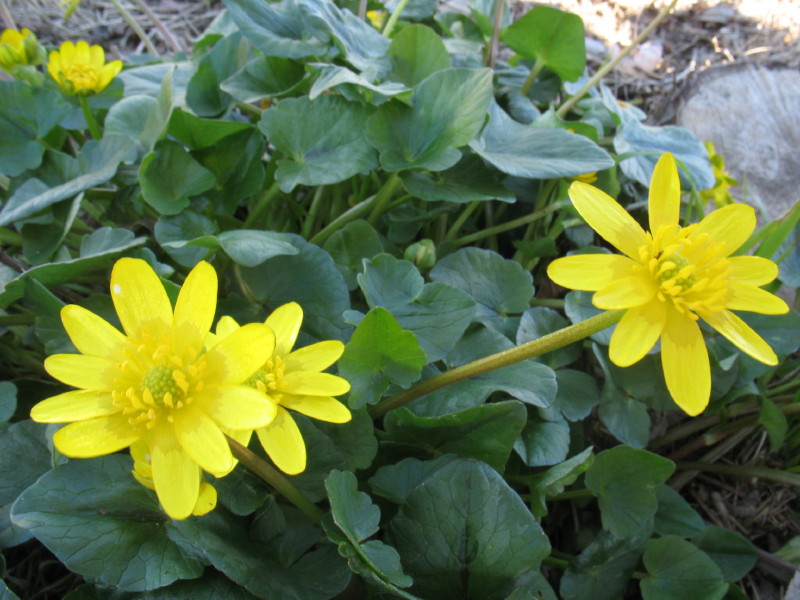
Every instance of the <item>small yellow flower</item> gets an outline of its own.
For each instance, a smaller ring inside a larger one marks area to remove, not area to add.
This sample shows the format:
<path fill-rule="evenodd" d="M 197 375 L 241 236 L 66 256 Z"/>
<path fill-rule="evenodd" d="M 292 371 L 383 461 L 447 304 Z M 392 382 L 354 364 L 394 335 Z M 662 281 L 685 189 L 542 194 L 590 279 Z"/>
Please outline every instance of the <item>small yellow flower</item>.
<path fill-rule="evenodd" d="M 61 44 L 59 51 L 52 51 L 49 56 L 48 71 L 64 92 L 68 94 L 88 95 L 102 91 L 122 69 L 122 63 L 119 59 L 106 64 L 104 49 L 98 45 L 89 46 L 86 41 L 80 41 L 76 44 L 66 41 Z"/>
<path fill-rule="evenodd" d="M 0 36 L 0 68 L 10 74 L 14 67 L 24 65 L 36 66 L 42 63 L 45 57 L 45 51 L 38 42 L 35 35 L 25 27 L 21 32 L 11 29 L 6 29 Z"/>
<path fill-rule="evenodd" d="M 668 389 L 678 406 L 693 417 L 703 411 L 710 399 L 711 383 L 708 353 L 697 320 L 701 318 L 745 353 L 766 364 L 777 365 L 777 357 L 767 343 L 731 310 L 743 310 L 766 314 L 783 314 L 789 311 L 786 302 L 759 287 L 773 281 L 778 273 L 777 265 L 768 259 L 752 256 L 731 256 L 750 236 L 756 225 L 755 211 L 747 205 L 732 204 L 710 213 L 699 223 L 683 228 L 679 225 L 680 183 L 673 156 L 665 153 L 660 159 L 652 176 L 649 197 L 649 233 L 645 231 L 619 204 L 603 192 L 584 183 L 574 182 L 569 189 L 570 198 L 580 214 L 595 231 L 624 255 L 595 254 L 570 256 L 552 261 L 547 272 L 554 282 L 565 287 L 594 292 L 593 303 L 602 310 L 627 309 L 612 337 L 609 350 L 611 361 L 620 366 L 630 366 L 642 358 L 661 338 L 661 359 Z"/>
<path fill-rule="evenodd" d="M 345 346 L 338 340 L 323 341 L 292 351 L 302 323 L 303 313 L 300 306 L 293 302 L 279 307 L 264 322 L 274 331 L 276 339 L 275 352 L 250 378 L 249 383 L 276 407 L 277 414 L 273 422 L 255 430 L 259 440 L 272 461 L 285 473 L 294 474 L 302 472 L 306 466 L 306 447 L 301 434 L 289 410 L 293 410 L 319 420 L 336 423 L 350 422 L 351 414 L 347 407 L 333 397 L 350 391 L 350 384 L 341 377 L 321 372 L 333 364 L 342 354 Z M 239 325 L 230 317 L 223 317 L 218 324 L 216 332 L 221 341 L 238 331 Z"/>
<path fill-rule="evenodd" d="M 729 175 L 726 169 L 723 157 L 716 153 L 714 145 L 711 141 L 706 141 L 705 144 L 714 173 L 715 179 L 714 187 L 700 192 L 701 197 L 706 201 L 711 200 L 718 209 L 734 202 L 728 188 L 739 185 L 738 181 Z"/>
<path fill-rule="evenodd" d="M 48 357 L 44 366 L 51 376 L 77 389 L 45 400 L 32 407 L 31 416 L 36 422 L 70 423 L 55 433 L 54 444 L 64 455 L 85 459 L 112 453 L 131 446 L 138 461 L 152 466 L 144 478 L 151 480 L 162 506 L 170 517 L 181 520 L 193 513 L 203 492 L 201 469 L 220 477 L 230 471 L 235 463 L 224 434 L 246 434 L 273 421 L 277 408 L 244 382 L 272 355 L 276 338 L 270 329 L 262 324 L 248 324 L 207 350 L 205 346 L 216 308 L 217 276 L 210 264 L 201 261 L 188 275 L 173 309 L 158 276 L 144 260 L 122 258 L 115 264 L 111 278 L 111 294 L 124 334 L 98 316 L 78 305 L 68 305 L 60 311 L 65 329 L 81 354 L 59 354 Z"/>
<path fill-rule="evenodd" d="M 578 175 L 573 178 L 575 181 L 579 181 L 587 184 L 596 182 L 598 178 L 597 176 L 597 172 L 591 172 Z"/>
<path fill-rule="evenodd" d="M 366 12 L 366 17 L 375 28 L 379 30 L 382 29 L 388 17 L 388 12 L 381 10 L 370 10 Z"/>

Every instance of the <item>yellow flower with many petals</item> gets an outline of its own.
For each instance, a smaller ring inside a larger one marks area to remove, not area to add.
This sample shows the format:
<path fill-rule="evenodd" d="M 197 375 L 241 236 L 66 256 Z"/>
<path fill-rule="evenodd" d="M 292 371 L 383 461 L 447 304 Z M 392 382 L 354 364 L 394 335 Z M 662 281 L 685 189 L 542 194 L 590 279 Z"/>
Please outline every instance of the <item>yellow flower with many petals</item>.
<path fill-rule="evenodd" d="M 24 65 L 36 66 L 42 63 L 45 57 L 45 51 L 38 42 L 35 35 L 25 27 L 21 32 L 11 29 L 6 29 L 0 36 L 0 66 L 6 73 L 11 73 L 14 67 Z"/>
<path fill-rule="evenodd" d="M 119 59 L 106 64 L 104 49 L 98 45 L 89 46 L 86 41 L 80 41 L 75 44 L 66 40 L 61 45 L 59 50 L 50 52 L 48 67 L 48 71 L 64 92 L 68 94 L 88 95 L 99 92 L 106 88 L 122 68 L 122 63 Z"/>
<path fill-rule="evenodd" d="M 276 338 L 270 329 L 261 323 L 244 326 L 210 349 L 204 348 L 216 309 L 217 276 L 210 264 L 201 261 L 187 277 L 181 289 L 174 310 L 159 278 L 145 261 L 123 257 L 115 264 L 111 278 L 111 294 L 124 334 L 98 316 L 76 304 L 63 307 L 61 314 L 64 327 L 80 354 L 57 354 L 47 358 L 44 365 L 50 376 L 78 389 L 44 400 L 32 408 L 31 417 L 37 422 L 70 423 L 54 434 L 54 445 L 68 457 L 85 458 L 100 456 L 133 446 L 139 463 L 148 463 L 152 471 L 145 478 L 150 479 L 167 514 L 176 519 L 188 517 L 195 509 L 202 490 L 201 469 L 220 477 L 230 471 L 235 463 L 224 434 L 251 431 L 272 422 L 277 412 L 273 403 L 244 383 L 272 354 Z"/>
<path fill-rule="evenodd" d="M 645 231 L 618 203 L 601 191 L 584 183 L 574 182 L 568 191 L 574 206 L 592 228 L 624 255 L 595 254 L 570 256 L 554 260 L 547 269 L 551 280 L 564 287 L 595 292 L 592 303 L 603 310 L 627 309 L 612 337 L 609 350 L 611 361 L 620 366 L 630 366 L 646 355 L 660 338 L 662 363 L 668 389 L 678 406 L 691 416 L 701 413 L 709 402 L 711 387 L 709 358 L 697 318 L 702 319 L 745 353 L 766 364 L 777 365 L 777 357 L 767 343 L 731 310 L 743 310 L 766 314 L 782 314 L 789 311 L 784 301 L 759 287 L 773 281 L 778 273 L 777 265 L 768 259 L 752 256 L 731 256 L 751 235 L 756 225 L 755 211 L 747 205 L 732 204 L 708 214 L 700 223 L 681 228 L 679 224 L 680 200 L 680 183 L 673 156 L 665 153 L 654 168 L 649 195 L 649 232 Z"/>
<path fill-rule="evenodd" d="M 288 410 L 293 410 L 319 420 L 336 423 L 350 422 L 351 416 L 349 409 L 333 397 L 349 392 L 350 385 L 344 378 L 321 372 L 333 364 L 343 354 L 344 346 L 339 340 L 323 341 L 292 351 L 303 320 L 303 311 L 297 303 L 292 302 L 279 307 L 264 322 L 274 331 L 276 339 L 275 352 L 250 379 L 249 383 L 276 406 L 277 414 L 273 422 L 256 430 L 259 440 L 272 461 L 285 473 L 294 474 L 302 472 L 306 466 L 306 447 L 299 429 Z M 216 331 L 222 341 L 239 330 L 237 324 L 231 317 L 222 317 Z"/>

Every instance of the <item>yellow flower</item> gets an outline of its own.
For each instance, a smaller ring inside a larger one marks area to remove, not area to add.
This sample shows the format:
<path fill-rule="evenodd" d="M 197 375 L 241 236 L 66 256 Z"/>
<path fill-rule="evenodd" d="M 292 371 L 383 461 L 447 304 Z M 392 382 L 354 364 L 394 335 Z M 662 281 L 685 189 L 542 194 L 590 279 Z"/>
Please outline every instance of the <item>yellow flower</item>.
<path fill-rule="evenodd" d="M 587 184 L 596 182 L 598 178 L 597 176 L 597 172 L 591 172 L 578 175 L 573 178 L 575 181 L 579 181 Z"/>
<path fill-rule="evenodd" d="M 64 92 L 68 94 L 88 95 L 102 91 L 122 69 L 122 62 L 118 60 L 106 63 L 104 49 L 98 45 L 89 46 L 86 41 L 80 41 L 76 44 L 66 41 L 61 44 L 59 51 L 52 51 L 49 56 L 48 71 Z"/>
<path fill-rule="evenodd" d="M 683 228 L 679 226 L 680 182 L 672 154 L 665 154 L 660 158 L 652 176 L 649 197 L 649 233 L 645 231 L 618 203 L 601 191 L 584 183 L 574 182 L 569 189 L 570 198 L 580 214 L 595 231 L 624 255 L 593 254 L 571 256 L 555 260 L 548 268 L 548 274 L 554 282 L 565 287 L 594 292 L 593 303 L 601 309 L 627 309 L 612 337 L 609 350 L 611 361 L 620 366 L 628 366 L 638 361 L 661 339 L 661 359 L 668 389 L 678 406 L 691 416 L 699 414 L 708 404 L 711 387 L 709 358 L 697 319 L 701 318 L 745 353 L 766 364 L 777 365 L 777 357 L 767 343 L 731 310 L 742 310 L 768 314 L 788 313 L 787 303 L 759 287 L 772 281 L 778 274 L 777 266 L 768 259 L 752 256 L 731 256 L 750 236 L 756 225 L 755 211 L 747 205 L 732 204 L 710 213 L 699 223 Z"/>
<path fill-rule="evenodd" d="M 81 354 L 59 354 L 48 357 L 44 366 L 51 376 L 77 389 L 39 402 L 30 413 L 35 422 L 70 423 L 55 433 L 54 444 L 65 455 L 78 458 L 96 457 L 134 446 L 152 467 L 152 484 L 168 516 L 181 520 L 194 512 L 201 490 L 201 469 L 220 477 L 230 471 L 235 464 L 224 433 L 249 432 L 274 420 L 276 407 L 244 382 L 271 356 L 274 346 L 274 333 L 262 324 L 247 325 L 206 351 L 204 347 L 216 308 L 217 276 L 210 264 L 201 261 L 188 275 L 173 309 L 158 275 L 143 260 L 124 258 L 117 262 L 111 274 L 111 294 L 124 334 L 93 313 L 77 305 L 68 305 L 60 312 L 67 333 Z"/>
<path fill-rule="evenodd" d="M 306 447 L 300 431 L 287 408 L 326 422 L 343 423 L 350 421 L 351 414 L 347 407 L 333 397 L 348 392 L 351 387 L 347 381 L 334 375 L 321 372 L 333 364 L 342 354 L 344 346 L 340 341 L 334 340 L 323 341 L 292 351 L 302 323 L 303 313 L 300 306 L 293 302 L 279 307 L 264 322 L 274 331 L 276 339 L 274 354 L 250 378 L 249 383 L 255 388 L 277 408 L 277 414 L 273 422 L 256 430 L 259 440 L 272 461 L 285 473 L 294 474 L 302 472 L 306 466 Z M 223 317 L 218 324 L 216 331 L 222 344 L 227 337 L 236 333 L 239 326 L 231 317 Z"/>
<path fill-rule="evenodd" d="M 388 12 L 381 10 L 370 10 L 365 13 L 367 18 L 373 26 L 377 29 L 382 29 L 388 17 Z"/>
<path fill-rule="evenodd" d="M 714 173 L 715 179 L 714 187 L 700 192 L 701 197 L 706 201 L 712 200 L 716 207 L 720 208 L 734 202 L 728 188 L 739 185 L 738 181 L 729 175 L 726 169 L 723 157 L 716 153 L 714 145 L 711 141 L 706 141 L 705 144 Z"/>
<path fill-rule="evenodd" d="M 25 27 L 21 32 L 11 29 L 6 29 L 0 36 L 0 66 L 5 72 L 10 73 L 14 67 L 22 65 L 36 66 L 42 63 L 45 56 L 45 52 L 32 32 Z"/>

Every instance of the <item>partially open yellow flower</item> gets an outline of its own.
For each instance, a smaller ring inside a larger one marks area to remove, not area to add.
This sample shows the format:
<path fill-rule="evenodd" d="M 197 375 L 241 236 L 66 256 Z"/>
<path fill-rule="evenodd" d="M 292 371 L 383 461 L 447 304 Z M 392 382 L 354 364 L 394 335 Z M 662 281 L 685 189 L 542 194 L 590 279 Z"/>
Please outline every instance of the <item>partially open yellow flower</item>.
<path fill-rule="evenodd" d="M 601 309 L 627 309 L 612 337 L 609 350 L 611 361 L 620 366 L 629 366 L 644 357 L 661 337 L 662 364 L 668 389 L 678 406 L 691 416 L 701 413 L 709 402 L 711 386 L 709 358 L 697 319 L 701 318 L 745 353 L 766 364 L 777 365 L 777 357 L 767 343 L 730 310 L 743 310 L 766 314 L 783 314 L 789 311 L 785 301 L 759 288 L 775 279 L 779 270 L 771 260 L 753 256 L 731 256 L 751 235 L 756 225 L 755 211 L 747 205 L 732 204 L 710 213 L 699 223 L 683 228 L 679 226 L 680 182 L 672 154 L 664 154 L 655 167 L 649 193 L 649 233 L 645 231 L 617 202 L 598 189 L 580 182 L 571 184 L 569 195 L 578 212 L 595 231 L 625 255 L 591 254 L 559 258 L 549 265 L 548 274 L 555 283 L 569 288 L 594 292 L 593 303 Z"/>
<path fill-rule="evenodd" d="M 87 95 L 99 92 L 106 88 L 122 68 L 122 63 L 119 59 L 106 64 L 104 49 L 98 45 L 89 46 L 86 41 L 80 41 L 76 44 L 66 41 L 61 44 L 59 51 L 52 51 L 49 56 L 48 71 L 64 92 L 68 94 Z"/>
<path fill-rule="evenodd" d="M 36 66 L 42 63 L 45 56 L 45 52 L 32 32 L 25 27 L 21 32 L 11 29 L 6 29 L 0 36 L 0 68 L 10 74 L 14 67 L 24 65 Z"/>
<path fill-rule="evenodd" d="M 321 372 L 333 364 L 343 354 L 344 346 L 339 340 L 323 341 L 292 351 L 302 323 L 303 315 L 301 307 L 293 302 L 279 307 L 264 322 L 274 331 L 276 339 L 275 352 L 249 380 L 249 384 L 276 406 L 277 414 L 274 421 L 256 430 L 259 440 L 272 461 L 285 473 L 294 474 L 302 472 L 306 466 L 306 447 L 300 431 L 289 411 L 293 410 L 319 420 L 336 423 L 350 422 L 351 414 L 348 408 L 333 397 L 349 392 L 350 384 L 341 377 Z M 223 317 L 218 324 L 216 332 L 222 341 L 237 331 L 239 326 L 231 317 Z"/>
<path fill-rule="evenodd" d="M 705 146 L 714 172 L 715 182 L 714 187 L 700 191 L 700 196 L 705 200 L 712 200 L 718 209 L 735 201 L 728 190 L 731 187 L 739 185 L 739 182 L 728 173 L 722 156 L 716 153 L 715 148 L 712 141 L 706 141 Z"/>
<path fill-rule="evenodd" d="M 124 334 L 98 316 L 76 304 L 63 307 L 61 314 L 65 329 L 81 354 L 58 354 L 46 358 L 45 368 L 52 377 L 78 389 L 44 400 L 32 408 L 31 417 L 37 422 L 69 423 L 54 435 L 55 446 L 65 455 L 78 458 L 97 457 L 135 445 L 152 469 L 150 479 L 167 514 L 176 519 L 187 518 L 195 509 L 202 490 L 201 469 L 220 477 L 230 471 L 235 463 L 224 433 L 249 432 L 273 421 L 277 408 L 260 393 L 244 383 L 272 354 L 275 343 L 274 333 L 264 324 L 245 325 L 210 349 L 204 347 L 216 310 L 217 276 L 210 264 L 201 261 L 187 277 L 173 309 L 158 276 L 144 260 L 122 258 L 115 264 L 111 278 L 111 294 Z"/>

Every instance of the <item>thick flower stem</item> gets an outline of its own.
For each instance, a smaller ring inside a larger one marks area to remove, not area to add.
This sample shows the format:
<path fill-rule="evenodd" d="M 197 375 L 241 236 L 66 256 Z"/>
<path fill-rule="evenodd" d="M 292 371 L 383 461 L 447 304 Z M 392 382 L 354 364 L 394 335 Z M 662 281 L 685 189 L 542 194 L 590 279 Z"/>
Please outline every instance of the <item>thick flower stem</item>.
<path fill-rule="evenodd" d="M 532 223 L 552 213 L 570 205 L 568 201 L 554 203 L 541 210 L 533 212 L 513 220 L 472 233 L 455 240 L 454 243 L 460 247 L 491 236 L 518 228 L 519 227 Z"/>
<path fill-rule="evenodd" d="M 382 35 L 388 38 L 391 34 L 400 16 L 410 0 L 400 0 L 396 7 L 390 16 L 383 29 Z"/>
<path fill-rule="evenodd" d="M 387 180 L 377 193 L 368 218 L 369 224 L 375 224 L 380 216 L 384 213 L 388 206 L 390 200 L 392 196 L 401 182 L 399 174 L 395 172 Z"/>
<path fill-rule="evenodd" d="M 79 98 L 79 102 L 90 133 L 93 139 L 99 141 L 102 137 L 102 131 L 89 106 L 87 97 L 82 94 Z"/>
<path fill-rule="evenodd" d="M 606 311 L 588 319 L 524 344 L 477 360 L 455 368 L 423 381 L 407 390 L 380 402 L 369 411 L 373 419 L 381 417 L 389 411 L 404 405 L 411 401 L 448 385 L 558 349 L 585 338 L 617 323 L 624 316 L 625 310 Z"/>
<path fill-rule="evenodd" d="M 545 65 L 544 61 L 537 59 L 532 68 L 529 74 L 520 89 L 520 93 L 526 96 L 527 95 L 536 79 L 543 69 Z"/>
<path fill-rule="evenodd" d="M 489 44 L 485 50 L 484 64 L 490 68 L 494 68 L 496 60 L 497 50 L 499 43 L 500 31 L 502 28 L 503 17 L 505 5 L 505 0 L 495 0 L 495 5 L 492 36 Z"/>
<path fill-rule="evenodd" d="M 561 118 L 564 118 L 575 104 L 581 99 L 606 75 L 622 60 L 642 43 L 671 11 L 678 1 L 674 0 L 664 8 L 631 44 L 600 68 L 578 92 L 570 98 L 556 111 L 556 115 Z"/>
<path fill-rule="evenodd" d="M 249 469 L 267 483 L 291 503 L 299 509 L 316 523 L 319 524 L 324 512 L 306 498 L 297 488 L 277 470 L 240 443 L 230 437 L 226 436 L 233 455 Z"/>

